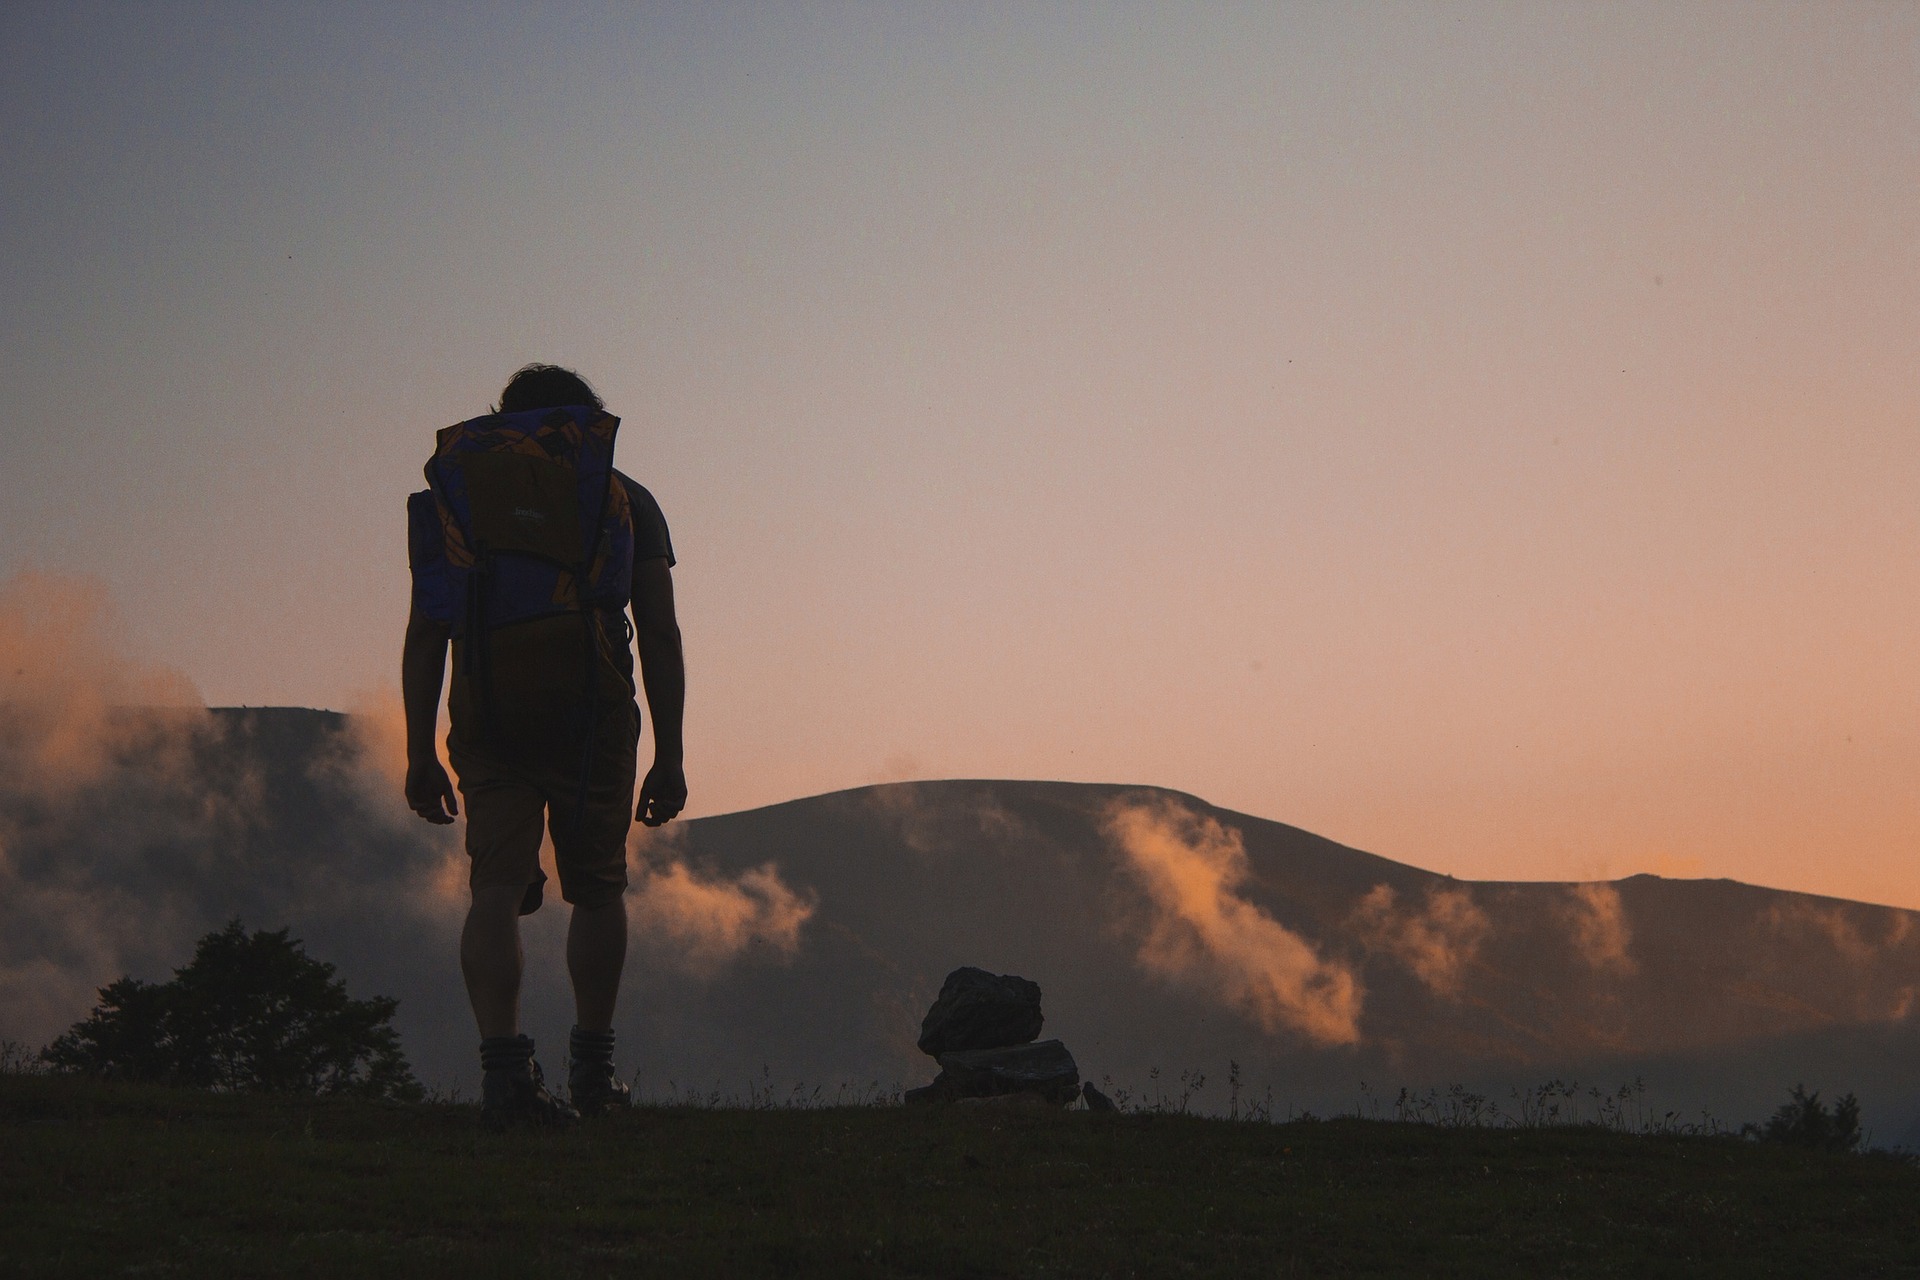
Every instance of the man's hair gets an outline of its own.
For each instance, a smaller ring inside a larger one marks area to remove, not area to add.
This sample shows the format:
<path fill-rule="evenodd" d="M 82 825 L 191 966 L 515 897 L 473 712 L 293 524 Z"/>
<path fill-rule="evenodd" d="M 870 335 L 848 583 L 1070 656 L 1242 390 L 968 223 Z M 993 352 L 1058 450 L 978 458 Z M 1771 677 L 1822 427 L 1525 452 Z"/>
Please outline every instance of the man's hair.
<path fill-rule="evenodd" d="M 501 393 L 495 413 L 510 414 L 537 409 L 582 405 L 604 410 L 604 404 L 586 381 L 573 371 L 551 364 L 529 363 L 515 372 Z"/>

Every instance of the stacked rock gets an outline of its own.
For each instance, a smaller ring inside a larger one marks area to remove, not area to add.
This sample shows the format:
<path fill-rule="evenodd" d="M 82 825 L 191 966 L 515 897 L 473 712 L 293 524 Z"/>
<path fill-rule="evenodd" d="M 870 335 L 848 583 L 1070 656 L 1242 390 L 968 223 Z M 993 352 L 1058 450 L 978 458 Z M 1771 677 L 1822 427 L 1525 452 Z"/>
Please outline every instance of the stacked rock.
<path fill-rule="evenodd" d="M 994 975 L 976 967 L 962 967 L 949 974 L 922 1024 L 918 1047 L 935 1058 L 942 1070 L 930 1085 L 905 1092 L 904 1102 L 916 1104 L 1026 1095 L 1064 1106 L 1080 1096 L 1078 1065 L 1058 1039 L 1035 1043 L 1043 1023 L 1040 986 L 1016 975 Z"/>

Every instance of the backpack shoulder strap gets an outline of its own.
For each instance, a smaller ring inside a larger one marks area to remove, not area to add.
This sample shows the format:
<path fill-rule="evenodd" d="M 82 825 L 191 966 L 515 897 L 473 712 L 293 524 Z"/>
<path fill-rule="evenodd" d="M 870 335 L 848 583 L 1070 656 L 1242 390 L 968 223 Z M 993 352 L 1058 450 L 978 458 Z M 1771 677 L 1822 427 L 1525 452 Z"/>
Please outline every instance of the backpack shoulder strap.
<path fill-rule="evenodd" d="M 430 489 L 410 494 L 407 501 L 409 562 L 413 606 L 427 617 L 450 627 L 456 626 L 462 617 L 464 580 L 450 562 L 441 510 Z"/>

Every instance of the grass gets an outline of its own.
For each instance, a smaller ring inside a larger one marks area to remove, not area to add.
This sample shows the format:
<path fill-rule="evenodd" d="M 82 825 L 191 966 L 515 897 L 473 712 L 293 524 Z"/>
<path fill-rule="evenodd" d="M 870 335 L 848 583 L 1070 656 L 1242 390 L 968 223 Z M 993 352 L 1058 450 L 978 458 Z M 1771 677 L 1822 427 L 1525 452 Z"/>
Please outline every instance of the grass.
<path fill-rule="evenodd" d="M 1826 1154 L 1720 1136 L 1624 1133 L 1600 1127 L 1486 1128 L 1361 1119 L 1251 1123 L 1172 1114 L 1096 1114 L 989 1105 L 920 1108 L 647 1106 L 571 1133 L 480 1134 L 472 1107 L 206 1094 L 33 1075 L 0 1076 L 0 1273 L 27 1275 L 725 1275 L 916 1276 L 1400 1275 L 1849 1276 L 1920 1274 L 1920 1170 L 1895 1156 Z"/>

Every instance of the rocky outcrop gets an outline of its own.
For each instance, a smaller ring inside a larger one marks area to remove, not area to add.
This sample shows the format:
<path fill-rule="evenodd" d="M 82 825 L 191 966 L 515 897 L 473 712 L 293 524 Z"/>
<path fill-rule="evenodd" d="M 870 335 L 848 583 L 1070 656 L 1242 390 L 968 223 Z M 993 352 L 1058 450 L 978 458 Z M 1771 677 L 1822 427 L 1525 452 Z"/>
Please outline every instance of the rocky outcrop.
<path fill-rule="evenodd" d="M 903 1101 L 911 1105 L 979 1099 L 1027 1097 L 1053 1105 L 1069 1105 L 1081 1096 L 1078 1066 L 1060 1040 L 1033 1043 L 1043 1023 L 1040 986 L 1015 975 L 994 975 L 978 968 L 964 967 L 950 973 L 923 1021 L 919 1047 L 936 1059 L 942 1070 L 931 1084 L 905 1093 Z"/>

